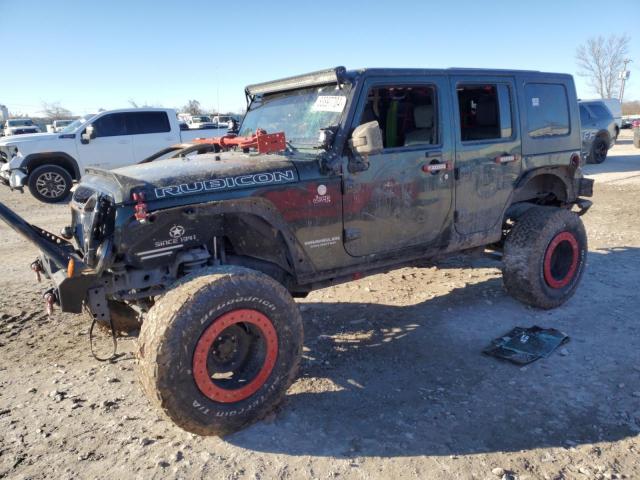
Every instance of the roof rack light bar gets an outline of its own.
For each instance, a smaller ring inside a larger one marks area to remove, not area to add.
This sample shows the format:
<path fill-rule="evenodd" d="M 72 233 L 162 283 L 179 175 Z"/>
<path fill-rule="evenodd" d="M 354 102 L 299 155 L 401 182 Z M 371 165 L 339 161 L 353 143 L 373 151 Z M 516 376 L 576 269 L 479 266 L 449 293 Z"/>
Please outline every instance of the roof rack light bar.
<path fill-rule="evenodd" d="M 258 84 L 250 85 L 245 88 L 246 94 L 252 97 L 259 94 L 284 91 L 304 87 L 333 83 L 339 83 L 342 77 L 346 71 L 345 67 L 335 67 L 335 68 L 313 72 L 306 74 L 290 77 Z"/>

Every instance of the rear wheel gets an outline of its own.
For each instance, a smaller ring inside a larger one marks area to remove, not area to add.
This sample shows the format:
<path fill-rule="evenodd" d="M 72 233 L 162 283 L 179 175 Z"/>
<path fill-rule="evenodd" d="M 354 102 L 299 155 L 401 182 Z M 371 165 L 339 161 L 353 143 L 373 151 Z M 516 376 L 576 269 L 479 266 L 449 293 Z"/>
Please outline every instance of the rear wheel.
<path fill-rule="evenodd" d="M 505 240 L 503 260 L 503 282 L 508 293 L 522 302 L 539 308 L 548 309 L 559 306 L 573 295 L 580 281 L 585 265 L 587 249 L 587 239 L 585 230 L 580 217 L 571 211 L 554 207 L 534 207 L 528 211 L 517 221 Z"/>
<path fill-rule="evenodd" d="M 28 187 L 32 195 L 39 200 L 46 203 L 53 203 L 65 200 L 72 186 L 72 178 L 68 171 L 57 165 L 44 165 L 34 169 L 29 175 L 28 182 Z"/>
<path fill-rule="evenodd" d="M 147 395 L 172 421 L 185 430 L 202 435 L 222 435 L 236 431 L 264 416 L 280 402 L 296 375 L 301 355 L 303 334 L 301 316 L 294 301 L 284 287 L 264 274 L 244 268 L 230 267 L 182 281 L 155 304 L 143 324 L 139 340 L 139 366 L 140 378 Z"/>
<path fill-rule="evenodd" d="M 609 145 L 605 139 L 601 137 L 597 137 L 594 141 L 591 148 L 591 156 L 590 154 L 591 163 L 601 164 L 605 161 L 607 157 Z"/>

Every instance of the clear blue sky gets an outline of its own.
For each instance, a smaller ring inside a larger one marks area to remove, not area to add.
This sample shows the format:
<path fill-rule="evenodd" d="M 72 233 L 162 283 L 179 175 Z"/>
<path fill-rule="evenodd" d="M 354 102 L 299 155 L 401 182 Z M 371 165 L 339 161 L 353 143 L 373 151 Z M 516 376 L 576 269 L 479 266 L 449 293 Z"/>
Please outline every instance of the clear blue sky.
<path fill-rule="evenodd" d="M 426 0 L 362 1 L 219 1 L 111 0 L 104 1 L 0 0 L 0 102 L 15 112 L 38 113 L 43 102 L 57 102 L 77 113 L 128 106 L 128 100 L 171 107 L 183 106 L 189 99 L 198 99 L 204 107 L 237 110 L 244 106 L 243 88 L 247 84 L 338 65 L 348 67 L 484 67 L 532 69 L 576 73 L 574 56 L 576 47 L 591 35 L 631 34 L 631 78 L 624 98 L 640 100 L 640 1 L 621 0 L 614 3 L 586 0 L 539 0 L 535 2 L 458 0 L 431 2 Z M 596 96 L 577 75 L 578 95 L 584 98 Z"/>

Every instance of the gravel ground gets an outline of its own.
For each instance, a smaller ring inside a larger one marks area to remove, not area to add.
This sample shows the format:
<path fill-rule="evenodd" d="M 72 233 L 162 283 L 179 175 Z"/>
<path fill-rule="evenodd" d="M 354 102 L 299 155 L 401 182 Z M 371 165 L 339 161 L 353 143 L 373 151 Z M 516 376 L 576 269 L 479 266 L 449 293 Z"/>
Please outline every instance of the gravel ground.
<path fill-rule="evenodd" d="M 640 153 L 625 134 L 604 164 L 585 169 L 596 179 L 594 206 L 584 218 L 591 244 L 586 273 L 576 296 L 563 307 L 547 312 L 525 307 L 504 294 L 497 264 L 487 259 L 453 259 L 439 265 L 408 268 L 315 292 L 300 302 L 305 324 L 305 347 L 301 373 L 279 409 L 264 421 L 227 438 L 201 438 L 179 430 L 152 409 L 139 388 L 135 374 L 135 338 L 121 338 L 119 348 L 125 354 L 113 363 L 97 363 L 89 353 L 88 324 L 83 318 L 58 312 L 48 319 L 41 298 L 42 285 L 36 284 L 28 265 L 37 252 L 4 224 L 0 225 L 4 274 L 0 275 L 0 447 L 0 478 L 217 478 L 240 479 L 291 478 L 393 478 L 545 479 L 640 478 L 640 300 L 638 289 L 640 277 Z M 547 358 L 522 368 L 480 354 L 489 341 L 516 326 L 553 326 L 571 335 L 570 343 Z M 47 206 L 2 187 L 0 199 L 38 225 L 57 231 L 69 219 L 66 205 Z M 98 347 L 108 351 L 109 338 L 101 335 Z"/>

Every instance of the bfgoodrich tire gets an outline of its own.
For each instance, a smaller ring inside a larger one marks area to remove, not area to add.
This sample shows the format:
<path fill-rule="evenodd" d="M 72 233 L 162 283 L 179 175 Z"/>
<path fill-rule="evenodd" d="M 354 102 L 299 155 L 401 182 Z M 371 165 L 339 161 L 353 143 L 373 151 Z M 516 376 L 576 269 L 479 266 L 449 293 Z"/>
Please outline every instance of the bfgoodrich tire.
<path fill-rule="evenodd" d="M 226 435 L 262 418 L 279 403 L 296 376 L 301 356 L 303 337 L 302 320 L 296 304 L 283 286 L 264 274 L 244 268 L 228 267 L 183 280 L 156 303 L 143 323 L 139 340 L 139 374 L 144 390 L 155 405 L 175 423 L 187 431 L 202 435 Z"/>
<path fill-rule="evenodd" d="M 561 305 L 574 294 L 583 274 L 587 251 L 587 239 L 584 226 L 579 216 L 569 210 L 553 207 L 534 207 L 518 219 L 506 238 L 503 255 L 503 282 L 508 293 L 522 302 L 543 309 L 549 309 Z"/>
<path fill-rule="evenodd" d="M 34 169 L 29 175 L 28 182 L 28 186 L 29 190 L 34 197 L 39 200 L 46 203 L 55 203 L 66 199 L 72 186 L 72 178 L 68 171 L 57 165 L 44 165 Z"/>

